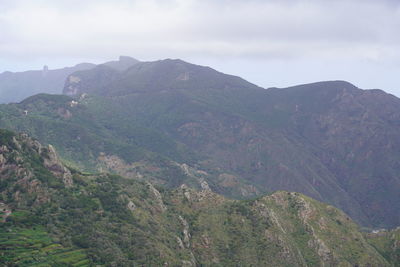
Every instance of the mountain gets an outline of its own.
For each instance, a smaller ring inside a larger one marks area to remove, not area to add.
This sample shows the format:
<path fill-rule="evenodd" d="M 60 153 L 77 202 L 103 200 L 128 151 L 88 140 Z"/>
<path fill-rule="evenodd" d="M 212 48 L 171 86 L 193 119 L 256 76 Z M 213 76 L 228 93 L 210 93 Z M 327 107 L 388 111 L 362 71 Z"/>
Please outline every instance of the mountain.
<path fill-rule="evenodd" d="M 109 107 L 115 113 L 133 117 L 143 121 L 144 125 L 159 129 L 170 137 L 211 158 L 214 164 L 236 174 L 260 187 L 270 191 L 282 189 L 301 192 L 321 200 L 327 201 L 344 209 L 357 220 L 367 225 L 384 226 L 395 226 L 400 224 L 399 212 L 400 206 L 393 203 L 400 203 L 400 184 L 398 158 L 400 149 L 399 142 L 399 112 L 400 100 L 379 90 L 361 90 L 346 82 L 338 81 L 317 83 L 282 89 L 273 88 L 264 90 L 239 78 L 217 72 L 211 69 L 186 63 L 179 60 L 166 60 L 137 64 L 126 72 L 115 75 L 105 83 L 98 79 L 85 82 L 90 73 L 99 73 L 96 69 L 77 74 L 82 79 L 81 83 L 66 85 L 65 89 L 72 86 L 77 94 L 85 93 L 106 96 L 113 106 L 119 105 L 124 111 Z"/>
<path fill-rule="evenodd" d="M 395 266 L 398 266 L 400 263 L 400 229 L 398 226 L 397 228 L 389 231 L 385 230 L 374 231 L 373 233 L 364 234 L 370 244 L 386 258 L 390 262 Z"/>
<path fill-rule="evenodd" d="M 13 72 L 4 72 L 0 74 L 0 103 L 18 102 L 28 97 L 39 93 L 60 94 L 66 79 L 69 75 L 77 71 L 93 68 L 96 65 L 87 63 L 79 64 L 73 67 L 68 67 L 61 69 L 49 70 L 46 65 L 42 70 L 36 70 L 12 73 Z"/>
<path fill-rule="evenodd" d="M 237 265 L 252 266 L 395 266 L 398 262 L 392 249 L 385 246 L 386 242 L 399 242 L 398 236 L 389 238 L 364 235 L 346 214 L 333 207 L 314 200 L 301 194 L 281 191 L 252 200 L 230 200 L 214 193 L 206 187 L 200 190 L 194 190 L 183 184 L 175 190 L 167 190 L 154 186 L 150 183 L 108 174 L 87 174 L 65 167 L 60 161 L 53 147 L 43 145 L 24 134 L 17 134 L 0 129 L 0 203 L 3 220 L 0 224 L 0 260 L 7 266 L 30 266 L 34 265 L 51 266 L 141 266 L 184 266 L 213 265 L 232 266 Z"/>
<path fill-rule="evenodd" d="M 259 192 L 255 187 L 238 178 L 232 177 L 218 169 L 202 169 L 194 163 L 198 160 L 197 155 L 190 151 L 182 144 L 175 141 L 154 129 L 145 127 L 140 123 L 128 122 L 114 118 L 97 116 L 97 111 L 82 103 L 91 103 L 98 106 L 97 98 L 93 103 L 91 97 L 85 97 L 78 102 L 67 96 L 43 94 L 31 97 L 18 104 L 8 105 L 3 105 L 4 109 L 0 113 L 0 121 L 3 126 L 21 132 L 26 132 L 34 136 L 43 142 L 53 144 L 61 154 L 63 159 L 71 166 L 88 171 L 109 170 L 125 176 L 138 179 L 147 173 L 146 179 L 170 188 L 178 186 L 184 181 L 193 187 L 200 188 L 204 179 L 218 192 L 233 196 L 253 196 Z M 113 116 L 113 110 L 108 110 L 108 115 Z M 219 176 L 224 177 L 221 181 L 216 180 Z M 228 179 L 231 183 L 225 183 Z"/>
<path fill-rule="evenodd" d="M 400 206 L 396 204 L 400 198 L 399 187 L 400 183 L 398 158 L 400 154 L 399 129 L 400 124 L 399 99 L 380 90 L 361 90 L 348 84 L 340 83 L 318 83 L 285 89 L 285 93 L 292 96 L 286 100 L 286 105 L 297 105 L 297 113 L 292 118 L 295 129 L 309 143 L 316 148 L 314 153 L 335 177 L 343 188 L 353 196 L 362 207 L 367 209 L 367 215 L 374 224 L 378 226 L 383 217 L 393 227 L 398 226 Z"/>
<path fill-rule="evenodd" d="M 127 69 L 140 62 L 140 61 L 131 57 L 125 56 L 120 56 L 118 60 L 116 61 L 111 61 L 101 64 L 110 67 L 118 71 L 124 71 Z"/>
<path fill-rule="evenodd" d="M 0 74 L 0 103 L 18 102 L 30 96 L 40 93 L 57 94 L 61 93 L 67 77 L 71 74 L 77 71 L 88 70 L 94 68 L 96 65 L 88 63 L 82 63 L 75 66 L 59 69 L 49 70 L 47 66 L 44 66 L 43 70 L 37 70 L 13 73 L 11 72 L 4 72 Z M 137 60 L 126 56 L 121 56 L 118 61 L 112 61 L 104 63 L 104 65 L 108 66 L 118 71 L 122 71 L 139 62 Z"/>
<path fill-rule="evenodd" d="M 159 93 L 172 91 L 176 91 L 182 89 L 196 90 L 213 89 L 222 90 L 225 88 L 260 88 L 238 77 L 233 76 L 220 73 L 210 68 L 186 63 L 181 60 L 176 60 L 168 59 L 152 62 L 142 62 L 135 65 L 123 72 L 119 72 L 111 67 L 103 65 L 91 70 L 77 72 L 70 76 L 63 90 L 63 94 L 70 95 L 76 95 L 86 93 L 92 93 L 103 96 L 122 96 L 134 93 Z"/>
<path fill-rule="evenodd" d="M 230 197 L 245 198 L 277 190 L 296 191 L 343 209 L 353 219 L 364 226 L 378 228 L 392 228 L 400 225 L 400 184 L 398 159 L 400 148 L 399 110 L 400 104 L 399 99 L 380 90 L 362 90 L 349 83 L 342 81 L 321 82 L 286 88 L 263 89 L 238 77 L 224 74 L 207 67 L 194 65 L 180 60 L 170 59 L 152 62 L 140 62 L 122 72 L 104 65 L 71 74 L 67 79 L 63 92 L 69 96 L 38 95 L 27 99 L 18 104 L 0 106 L 0 127 L 26 132 L 45 143 L 54 145 L 62 157 L 72 166 L 92 171 L 101 169 L 136 178 L 163 166 L 177 166 L 184 175 L 159 173 L 150 180 L 174 189 L 189 179 L 196 189 L 201 187 L 202 180 L 197 179 L 199 175 L 207 182 L 213 191 Z M 195 178 L 185 173 L 189 169 L 198 174 Z"/>

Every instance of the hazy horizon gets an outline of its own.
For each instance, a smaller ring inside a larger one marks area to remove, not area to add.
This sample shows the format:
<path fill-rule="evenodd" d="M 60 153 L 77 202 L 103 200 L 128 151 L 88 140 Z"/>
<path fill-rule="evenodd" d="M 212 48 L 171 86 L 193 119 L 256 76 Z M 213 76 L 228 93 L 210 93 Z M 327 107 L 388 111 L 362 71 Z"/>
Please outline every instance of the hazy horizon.
<path fill-rule="evenodd" d="M 328 2 L 319 0 L 287 0 L 278 2 L 255 0 L 247 1 L 237 0 L 209 1 L 188 0 L 146 1 L 112 0 L 91 1 L 53 1 L 5 0 L 0 3 L 0 72 L 40 69 L 46 64 L 52 69 L 75 65 L 82 62 L 99 63 L 117 59 L 119 55 L 131 56 L 143 61 L 149 61 L 167 58 L 179 58 L 191 63 L 209 66 L 222 72 L 239 76 L 262 87 L 281 87 L 326 80 L 346 80 L 363 89 L 379 88 L 400 97 L 400 82 L 397 78 L 400 68 L 400 44 L 397 32 L 400 25 L 400 7 L 398 1 L 391 0 L 377 1 L 365 1 L 357 0 Z"/>

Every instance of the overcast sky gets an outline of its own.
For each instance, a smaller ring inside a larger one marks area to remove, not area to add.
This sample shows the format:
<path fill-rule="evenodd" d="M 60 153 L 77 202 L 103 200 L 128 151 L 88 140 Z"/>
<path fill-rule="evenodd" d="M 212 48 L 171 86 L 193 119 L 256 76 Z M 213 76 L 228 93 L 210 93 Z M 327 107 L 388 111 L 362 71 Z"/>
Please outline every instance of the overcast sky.
<path fill-rule="evenodd" d="M 210 66 L 221 71 L 240 76 L 263 87 L 279 87 L 324 80 L 347 80 L 362 88 L 380 88 L 400 96 L 400 1 L 394 0 L 206 0 L 0 0 L 0 72 L 7 70 L 16 71 L 39 69 L 46 63 L 52 69 L 85 61 L 96 63 L 116 58 L 120 55 L 128 55 L 144 61 L 168 58 L 180 58 L 193 63 Z"/>

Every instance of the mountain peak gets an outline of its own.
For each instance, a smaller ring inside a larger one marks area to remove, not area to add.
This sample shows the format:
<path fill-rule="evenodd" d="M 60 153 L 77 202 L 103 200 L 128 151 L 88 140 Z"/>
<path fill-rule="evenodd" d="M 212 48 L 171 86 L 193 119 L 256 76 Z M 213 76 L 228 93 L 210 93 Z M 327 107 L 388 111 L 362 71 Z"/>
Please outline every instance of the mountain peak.
<path fill-rule="evenodd" d="M 128 56 L 124 56 L 120 55 L 118 61 L 110 61 L 103 64 L 101 64 L 112 68 L 118 71 L 124 71 L 131 67 L 140 62 L 140 61 L 134 58 Z"/>
<path fill-rule="evenodd" d="M 128 56 L 121 55 L 120 57 L 119 55 L 119 60 L 120 62 L 125 61 L 135 62 L 139 62 L 140 61 L 132 57 Z"/>
<path fill-rule="evenodd" d="M 192 64 L 179 59 L 166 59 L 150 62 L 139 62 L 122 71 L 115 67 L 123 61 L 105 63 L 91 70 L 72 74 L 65 84 L 64 94 L 74 95 L 82 93 L 86 93 L 107 96 L 120 96 L 134 93 L 155 92 L 162 92 L 174 90 L 222 89 L 227 88 L 255 88 L 256 86 L 238 77 L 221 73 L 209 67 Z M 101 73 L 102 71 L 107 73 L 108 77 Z M 109 66 L 108 70 L 104 69 Z M 127 61 L 132 62 L 132 60 Z"/>

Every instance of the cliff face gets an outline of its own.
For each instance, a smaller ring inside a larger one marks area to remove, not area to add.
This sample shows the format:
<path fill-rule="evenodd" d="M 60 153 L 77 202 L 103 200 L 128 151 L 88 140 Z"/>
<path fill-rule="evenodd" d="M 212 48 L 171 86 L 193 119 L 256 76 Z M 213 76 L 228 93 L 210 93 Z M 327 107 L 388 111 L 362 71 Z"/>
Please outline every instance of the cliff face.
<path fill-rule="evenodd" d="M 60 69 L 49 69 L 48 66 L 44 66 L 43 70 L 34 70 L 22 72 L 8 72 L 0 73 L 0 103 L 19 102 L 26 98 L 39 93 L 57 94 L 61 94 L 66 80 L 68 76 L 78 71 L 88 70 L 96 67 L 96 64 L 86 63 L 82 63 L 71 67 L 67 67 Z M 120 56 L 119 60 L 107 62 L 101 65 L 107 66 L 117 71 L 123 71 L 140 62 L 135 59 L 125 56 Z"/>
<path fill-rule="evenodd" d="M 21 72 L 8 72 L 0 73 L 0 103 L 19 102 L 28 97 L 40 93 L 59 94 L 62 92 L 63 86 L 67 77 L 74 72 L 93 68 L 96 65 L 87 63 L 83 63 L 72 67 L 68 67 L 60 69 L 49 70 L 46 65 L 42 70 L 36 70 Z"/>
<path fill-rule="evenodd" d="M 2 259 L 8 264 L 80 264 L 84 266 L 91 264 L 122 265 L 177 265 L 181 266 L 216 265 L 230 266 L 240 264 L 248 266 L 391 266 L 394 262 L 381 256 L 388 250 L 371 246 L 349 217 L 334 207 L 321 203 L 301 194 L 282 191 L 253 200 L 231 200 L 212 192 L 205 180 L 198 191 L 183 184 L 173 191 L 129 178 L 106 174 L 90 175 L 68 170 L 59 160 L 53 148 L 43 146 L 25 135 L 17 135 L 8 131 L 0 131 L 1 153 L 1 184 L 0 191 L 3 222 L 0 223 L 0 243 Z M 185 166 L 181 167 L 190 173 L 195 171 Z"/>

